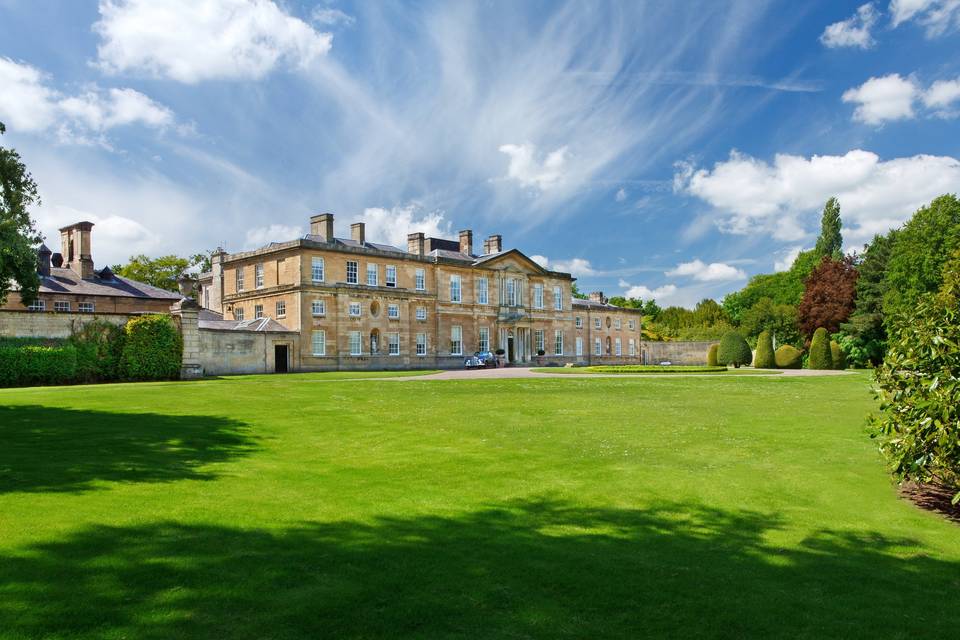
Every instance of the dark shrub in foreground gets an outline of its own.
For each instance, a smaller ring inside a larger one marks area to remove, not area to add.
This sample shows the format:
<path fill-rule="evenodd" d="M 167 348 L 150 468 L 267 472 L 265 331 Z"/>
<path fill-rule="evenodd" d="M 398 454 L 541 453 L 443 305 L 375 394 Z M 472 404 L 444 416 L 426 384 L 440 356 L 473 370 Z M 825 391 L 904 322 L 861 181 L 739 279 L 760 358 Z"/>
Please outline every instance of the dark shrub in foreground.
<path fill-rule="evenodd" d="M 921 300 L 914 312 L 899 325 L 891 336 L 885 360 L 875 373 L 882 413 L 871 420 L 874 436 L 880 439 L 880 447 L 898 480 L 942 484 L 954 493 L 954 504 L 960 501 L 960 361 L 960 252 L 944 270 L 944 284 L 939 294 L 929 294 Z"/>
<path fill-rule="evenodd" d="M 776 367 L 774 354 L 772 337 L 769 331 L 762 331 L 759 335 L 753 365 L 756 368 L 760 368 L 771 369 Z"/>
<path fill-rule="evenodd" d="M 718 354 L 719 344 L 711 344 L 708 350 L 707 357 L 707 365 L 712 367 L 719 366 L 718 359 Z"/>
<path fill-rule="evenodd" d="M 77 349 L 77 381 L 82 382 L 98 382 L 118 380 L 121 376 L 120 366 L 125 338 L 124 328 L 101 320 L 93 320 L 82 325 L 70 338 L 70 343 Z"/>
<path fill-rule="evenodd" d="M 725 366 L 732 365 L 737 368 L 743 365 L 749 364 L 752 360 L 752 353 L 749 346 L 741 334 L 735 331 L 731 331 L 723 336 L 719 345 L 717 357 L 719 365 Z"/>
<path fill-rule="evenodd" d="M 163 315 L 146 315 L 129 320 L 124 328 L 125 340 L 122 351 L 121 366 L 123 378 L 134 380 L 147 380 L 172 379 L 179 376 L 182 356 L 182 337 L 170 317 Z"/>
<path fill-rule="evenodd" d="M 783 369 L 800 369 L 802 365 L 803 352 L 796 348 L 790 345 L 782 345 L 776 351 L 774 355 L 776 367 Z"/>
<path fill-rule="evenodd" d="M 809 369 L 826 370 L 833 368 L 833 362 L 830 347 L 830 342 L 827 330 L 821 327 L 814 332 L 812 341 L 810 347 L 808 366 Z"/>

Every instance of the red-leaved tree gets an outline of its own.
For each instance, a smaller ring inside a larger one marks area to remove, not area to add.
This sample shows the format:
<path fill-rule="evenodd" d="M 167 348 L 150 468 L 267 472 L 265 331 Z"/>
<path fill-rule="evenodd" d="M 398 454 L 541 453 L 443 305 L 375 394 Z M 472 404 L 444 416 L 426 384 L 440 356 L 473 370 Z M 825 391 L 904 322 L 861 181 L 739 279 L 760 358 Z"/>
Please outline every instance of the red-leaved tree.
<path fill-rule="evenodd" d="M 856 286 L 858 274 L 853 258 L 848 256 L 837 261 L 826 255 L 805 280 L 803 297 L 798 308 L 798 324 L 803 335 L 808 339 L 818 327 L 823 327 L 831 334 L 838 330 L 840 324 L 846 321 L 855 308 Z"/>

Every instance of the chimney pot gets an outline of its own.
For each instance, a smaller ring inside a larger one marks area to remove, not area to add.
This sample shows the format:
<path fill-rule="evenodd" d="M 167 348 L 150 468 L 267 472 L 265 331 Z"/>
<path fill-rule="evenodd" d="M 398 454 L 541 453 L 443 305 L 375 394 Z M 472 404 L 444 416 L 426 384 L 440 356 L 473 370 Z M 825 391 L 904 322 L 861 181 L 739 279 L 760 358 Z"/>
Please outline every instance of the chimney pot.
<path fill-rule="evenodd" d="M 363 222 L 351 223 L 351 238 L 362 245 L 365 244 L 365 225 Z"/>
<path fill-rule="evenodd" d="M 48 247 L 42 243 L 38 250 L 38 274 L 42 277 L 50 277 L 51 261 L 51 257 L 52 253 Z"/>
<path fill-rule="evenodd" d="M 334 217 L 332 213 L 324 213 L 316 215 L 310 217 L 310 234 L 321 238 L 325 242 L 329 242 L 333 240 L 334 236 L 333 225 L 334 221 Z"/>
<path fill-rule="evenodd" d="M 460 253 L 470 256 L 473 256 L 473 239 L 472 230 L 463 230 L 459 232 L 459 243 L 460 247 L 459 249 Z"/>
<path fill-rule="evenodd" d="M 424 255 L 425 235 L 423 232 L 417 232 L 415 233 L 408 234 L 408 253 L 421 256 Z"/>

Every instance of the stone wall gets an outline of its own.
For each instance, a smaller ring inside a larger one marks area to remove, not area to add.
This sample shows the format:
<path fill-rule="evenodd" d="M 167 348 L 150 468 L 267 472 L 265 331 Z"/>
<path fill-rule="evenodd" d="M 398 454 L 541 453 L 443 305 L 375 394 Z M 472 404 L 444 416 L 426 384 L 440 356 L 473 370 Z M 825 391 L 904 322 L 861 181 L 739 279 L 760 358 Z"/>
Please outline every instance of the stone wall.
<path fill-rule="evenodd" d="M 73 330 L 92 320 L 100 320 L 119 325 L 124 325 L 131 316 L 126 314 L 88 313 L 58 313 L 21 311 L 0 309 L 0 336 L 13 337 L 66 338 L 70 336 Z"/>
<path fill-rule="evenodd" d="M 205 376 L 218 375 L 264 373 L 272 373 L 277 369 L 274 358 L 276 345 L 286 345 L 288 354 L 288 370 L 293 371 L 299 370 L 298 349 L 299 336 L 297 334 L 208 329 L 199 329 L 199 348 L 197 354 Z"/>
<path fill-rule="evenodd" d="M 680 341 L 662 342 L 652 342 L 644 341 L 642 347 L 644 364 L 658 364 L 664 361 L 668 361 L 675 365 L 707 365 L 707 355 L 710 345 L 717 343 L 719 341 L 707 341 L 685 342 Z"/>

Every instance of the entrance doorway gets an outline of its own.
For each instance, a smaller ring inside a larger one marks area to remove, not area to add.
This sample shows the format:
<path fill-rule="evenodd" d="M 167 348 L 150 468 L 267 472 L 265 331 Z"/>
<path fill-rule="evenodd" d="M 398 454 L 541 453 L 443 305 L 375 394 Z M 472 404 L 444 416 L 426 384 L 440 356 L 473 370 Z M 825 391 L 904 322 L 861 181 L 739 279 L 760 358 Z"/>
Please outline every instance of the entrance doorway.
<path fill-rule="evenodd" d="M 275 373 L 288 373 L 288 349 L 287 345 L 275 345 Z"/>
<path fill-rule="evenodd" d="M 515 362 L 515 356 L 514 337 L 510 334 L 507 341 L 508 349 L 507 347 L 508 362 L 512 364 Z"/>

